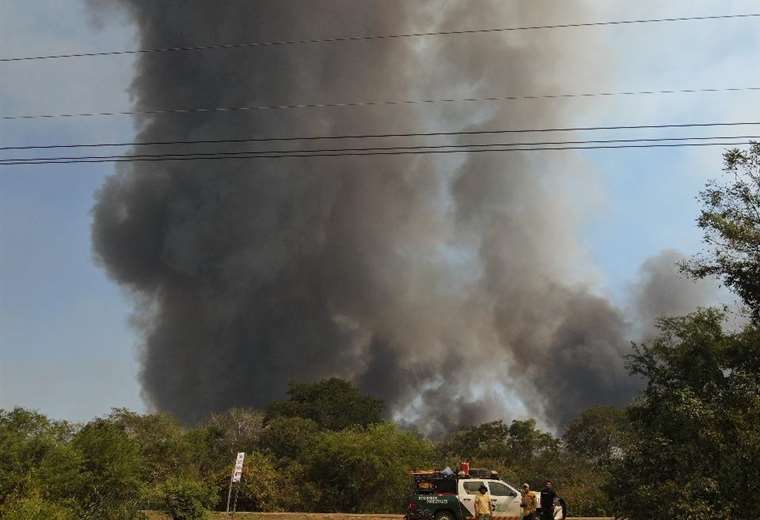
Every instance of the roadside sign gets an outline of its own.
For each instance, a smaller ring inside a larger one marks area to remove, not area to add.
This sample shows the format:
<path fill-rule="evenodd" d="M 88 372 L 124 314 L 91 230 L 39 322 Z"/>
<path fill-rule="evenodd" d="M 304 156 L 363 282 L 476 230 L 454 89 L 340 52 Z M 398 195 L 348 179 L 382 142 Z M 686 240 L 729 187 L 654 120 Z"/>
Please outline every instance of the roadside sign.
<path fill-rule="evenodd" d="M 242 476 L 245 454 L 244 452 L 238 452 L 236 460 L 232 478 L 232 482 L 240 482 Z"/>
<path fill-rule="evenodd" d="M 237 500 L 243 469 L 245 454 L 244 452 L 238 452 L 230 482 L 228 491 L 226 512 L 230 513 L 230 503 L 232 495 L 232 488 L 235 487 L 235 499 L 232 513 L 236 512 L 237 504 Z M 233 486 L 234 482 L 239 484 L 237 486 Z"/>

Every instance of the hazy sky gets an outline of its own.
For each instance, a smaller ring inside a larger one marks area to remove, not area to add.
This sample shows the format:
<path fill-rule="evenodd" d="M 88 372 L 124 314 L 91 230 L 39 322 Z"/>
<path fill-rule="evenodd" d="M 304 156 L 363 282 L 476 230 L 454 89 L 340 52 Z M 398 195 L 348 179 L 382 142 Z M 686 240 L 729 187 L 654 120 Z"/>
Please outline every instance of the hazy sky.
<path fill-rule="evenodd" d="M 0 409 L 18 405 L 35 408 L 56 417 L 83 420 L 105 413 L 113 406 L 144 410 L 136 377 L 139 369 L 136 334 L 128 324 L 132 307 L 128 299 L 93 262 L 90 238 L 92 197 L 114 166 L 104 165 L 3 167 L 0 171 Z M 706 179 L 720 174 L 720 149 L 675 149 L 582 152 L 600 180 L 594 211 L 582 227 L 581 238 L 598 274 L 598 292 L 610 295 L 623 307 L 627 287 L 635 280 L 642 261 L 668 247 L 689 254 L 699 246 L 699 233 L 694 224 L 697 208 L 694 198 Z M 577 76 L 556 79 L 564 92 L 580 91 L 744 87 L 760 87 L 756 57 L 760 48 L 759 19 L 622 26 L 582 30 L 602 31 L 607 45 L 619 55 L 620 65 L 603 78 Z M 129 109 L 133 58 L 126 56 L 0 64 L 0 115 Z M 94 22 L 83 2 L 42 0 L 34 2 L 0 2 L 0 45 L 3 57 L 134 47 L 134 31 L 126 18 Z M 577 114 L 578 125 L 707 121 L 760 120 L 760 93 L 647 96 L 550 102 L 569 114 Z M 123 140 L 132 139 L 132 121 L 127 117 L 0 121 L 0 145 Z M 596 19 L 725 14 L 758 10 L 753 1 L 641 1 L 585 2 L 600 5 Z M 545 152 L 531 157 L 549 169 L 563 170 L 563 153 Z M 584 20 L 493 20 L 493 26 L 586 21 Z M 594 58 L 594 49 L 578 49 L 579 65 Z M 324 37 L 315 27 L 315 34 L 282 34 L 282 39 Z M 459 0 L 477 9 L 478 0 Z M 541 37 L 540 31 L 524 34 L 524 38 Z M 319 102 L 319 92 L 311 99 L 291 102 Z"/>

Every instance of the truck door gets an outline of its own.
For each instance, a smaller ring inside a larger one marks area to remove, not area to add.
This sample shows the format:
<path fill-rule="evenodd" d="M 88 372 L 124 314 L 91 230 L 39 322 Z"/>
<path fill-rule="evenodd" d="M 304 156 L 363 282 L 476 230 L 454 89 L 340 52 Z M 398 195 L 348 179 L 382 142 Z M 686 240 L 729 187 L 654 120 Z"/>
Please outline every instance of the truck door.
<path fill-rule="evenodd" d="M 495 505 L 494 517 L 506 520 L 506 518 L 517 519 L 521 519 L 520 494 L 515 490 L 503 482 L 488 480 L 488 486 L 492 501 Z"/>
<path fill-rule="evenodd" d="M 460 480 L 458 493 L 460 501 L 466 511 L 464 511 L 465 515 L 471 517 L 475 517 L 474 506 L 474 497 L 479 494 L 479 488 L 486 483 L 481 480 Z"/>

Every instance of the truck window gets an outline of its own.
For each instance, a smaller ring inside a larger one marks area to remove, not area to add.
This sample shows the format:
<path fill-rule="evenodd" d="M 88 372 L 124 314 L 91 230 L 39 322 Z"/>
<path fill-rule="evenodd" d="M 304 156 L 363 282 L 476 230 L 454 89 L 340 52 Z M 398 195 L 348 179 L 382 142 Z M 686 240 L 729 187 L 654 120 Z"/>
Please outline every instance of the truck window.
<path fill-rule="evenodd" d="M 464 488 L 467 493 L 471 495 L 475 495 L 479 494 L 479 488 L 485 483 L 481 481 L 469 481 L 463 483 Z"/>
<path fill-rule="evenodd" d="M 494 496 L 517 496 L 509 487 L 502 483 L 498 482 L 490 481 L 488 485 L 490 489 L 490 494 Z"/>
<path fill-rule="evenodd" d="M 449 494 L 456 495 L 456 480 L 453 478 L 447 478 L 443 479 L 439 478 L 430 478 L 428 479 L 421 478 L 417 479 L 414 479 L 415 492 L 418 494 Z"/>

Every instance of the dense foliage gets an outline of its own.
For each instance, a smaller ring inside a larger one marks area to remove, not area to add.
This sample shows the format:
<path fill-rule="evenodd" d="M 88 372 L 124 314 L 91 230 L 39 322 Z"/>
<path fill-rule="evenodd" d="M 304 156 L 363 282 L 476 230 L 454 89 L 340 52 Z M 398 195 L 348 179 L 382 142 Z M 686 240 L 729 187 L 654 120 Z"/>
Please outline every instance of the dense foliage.
<path fill-rule="evenodd" d="M 122 408 L 82 426 L 52 421 L 39 414 L 21 409 L 0 412 L 0 483 L 3 518 L 90 519 L 133 519 L 141 509 L 165 510 L 174 519 L 201 519 L 206 509 L 224 510 L 232 465 L 238 450 L 248 454 L 237 498 L 238 509 L 255 511 L 376 512 L 401 512 L 408 489 L 408 471 L 413 468 L 453 465 L 466 458 L 476 465 L 497 468 L 513 485 L 527 480 L 537 485 L 542 478 L 552 477 L 578 513 L 607 513 L 607 499 L 599 491 L 607 476 L 592 456 L 586 456 L 584 441 L 575 441 L 576 452 L 564 448 L 562 440 L 537 428 L 535 421 L 493 422 L 463 430 L 435 443 L 381 418 L 383 404 L 364 395 L 347 382 L 333 379 L 309 385 L 292 386 L 288 401 L 277 402 L 264 412 L 236 408 L 211 417 L 203 424 L 187 429 L 165 414 L 140 415 Z M 597 421 L 583 422 L 575 429 L 580 438 L 599 438 Z M 344 406 L 351 410 L 344 416 L 339 412 Z"/>
<path fill-rule="evenodd" d="M 312 420 L 322 428 L 329 430 L 341 430 L 348 427 L 365 426 L 382 421 L 384 413 L 384 404 L 379 400 L 363 394 L 353 385 L 347 381 L 336 378 L 331 378 L 312 384 L 293 384 L 289 385 L 287 400 L 273 402 L 268 408 L 265 421 L 278 417 L 294 417 Z"/>
<path fill-rule="evenodd" d="M 760 331 L 751 325 L 738 334 L 724 331 L 722 313 L 711 310 L 704 310 L 685 317 L 663 319 L 660 324 L 662 335 L 650 344 L 638 346 L 631 360 L 633 370 L 645 376 L 649 383 L 643 395 L 628 411 L 632 432 L 624 457 L 614 471 L 614 478 L 609 489 L 619 512 L 634 520 L 654 520 L 680 518 L 697 520 L 755 518 L 760 514 L 760 358 Z"/>
<path fill-rule="evenodd" d="M 160 510 L 166 511 L 173 520 L 204 520 L 207 516 L 208 507 L 212 506 L 215 498 L 213 489 L 207 484 L 200 481 L 181 477 L 171 477 L 167 480 L 159 484 L 155 491 L 155 498 Z"/>
<path fill-rule="evenodd" d="M 703 207 L 697 222 L 704 232 L 705 252 L 682 267 L 694 277 L 716 276 L 740 298 L 746 320 L 739 330 L 727 328 L 725 311 L 703 310 L 687 316 L 662 319 L 659 324 L 662 335 L 647 344 L 637 346 L 629 361 L 632 371 L 643 376 L 647 385 L 642 395 L 627 411 L 630 432 L 624 445 L 623 456 L 613 467 L 607 491 L 613 501 L 616 513 L 632 520 L 687 519 L 750 519 L 760 516 L 760 145 L 756 143 L 748 150 L 730 150 L 724 156 L 727 181 L 711 181 L 699 196 Z"/>
<path fill-rule="evenodd" d="M 702 207 L 697 223 L 704 233 L 705 252 L 686 264 L 684 270 L 697 278 L 717 277 L 740 297 L 755 320 L 760 320 L 760 143 L 754 143 L 749 150 L 733 149 L 724 154 L 724 162 L 727 181 L 710 181 L 699 197 Z"/>

